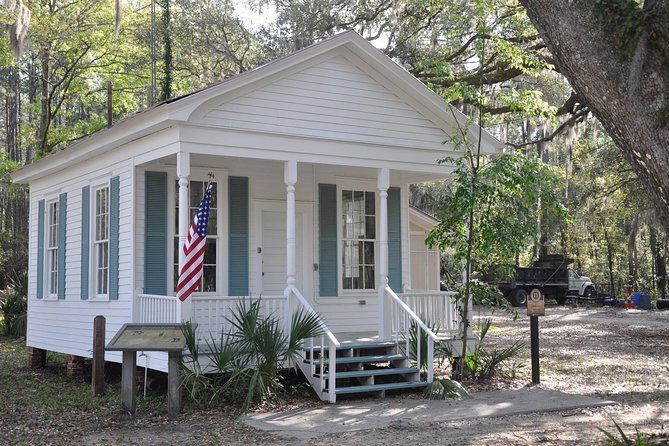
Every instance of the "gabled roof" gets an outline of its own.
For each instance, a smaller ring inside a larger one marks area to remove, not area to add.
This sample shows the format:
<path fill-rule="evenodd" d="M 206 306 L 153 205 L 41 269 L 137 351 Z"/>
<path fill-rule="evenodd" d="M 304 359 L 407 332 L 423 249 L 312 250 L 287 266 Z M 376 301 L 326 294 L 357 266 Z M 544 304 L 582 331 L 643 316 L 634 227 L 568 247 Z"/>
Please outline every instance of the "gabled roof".
<path fill-rule="evenodd" d="M 470 123 L 465 115 L 445 103 L 443 99 L 355 32 L 347 31 L 288 55 L 198 91 L 160 103 L 153 107 L 125 118 L 111 127 L 103 129 L 77 142 L 58 152 L 49 155 L 12 173 L 14 182 L 26 183 L 103 153 L 181 122 L 187 122 L 196 118 L 209 106 L 221 101 L 226 96 L 244 88 L 248 88 L 271 77 L 304 64 L 335 51 L 345 51 L 357 60 L 359 64 L 383 77 L 385 82 L 412 99 L 426 117 L 450 134 L 464 130 L 472 141 L 478 140 L 478 127 Z M 481 135 L 484 152 L 494 153 L 501 144 L 484 130 Z"/>

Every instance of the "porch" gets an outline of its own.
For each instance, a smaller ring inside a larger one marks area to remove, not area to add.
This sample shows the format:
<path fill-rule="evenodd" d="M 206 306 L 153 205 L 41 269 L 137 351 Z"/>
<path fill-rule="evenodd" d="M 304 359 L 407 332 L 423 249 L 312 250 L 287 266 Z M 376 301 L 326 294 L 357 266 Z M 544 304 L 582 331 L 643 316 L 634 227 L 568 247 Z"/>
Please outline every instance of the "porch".
<path fill-rule="evenodd" d="M 434 342 L 450 342 L 451 348 L 458 342 L 459 314 L 453 292 L 417 290 L 396 294 L 388 286 L 383 294 L 390 322 L 388 336 L 380 337 L 376 325 L 360 332 L 332 332 L 322 318 L 296 288 L 288 286 L 284 295 L 260 296 L 260 315 L 277 317 L 287 332 L 293 312 L 301 310 L 317 315 L 321 323 L 321 337 L 307 340 L 303 345 L 302 360 L 297 364 L 321 399 L 335 402 L 337 393 L 370 393 L 383 394 L 386 390 L 422 387 L 433 381 Z M 192 298 L 190 322 L 197 324 L 197 341 L 200 346 L 220 341 L 222 334 L 232 332 L 231 317 L 241 301 L 257 298 L 224 296 L 196 296 Z M 182 305 L 176 297 L 140 294 L 136 298 L 138 304 L 137 323 L 182 323 Z M 427 368 L 421 374 L 420 363 L 427 363 Z"/>

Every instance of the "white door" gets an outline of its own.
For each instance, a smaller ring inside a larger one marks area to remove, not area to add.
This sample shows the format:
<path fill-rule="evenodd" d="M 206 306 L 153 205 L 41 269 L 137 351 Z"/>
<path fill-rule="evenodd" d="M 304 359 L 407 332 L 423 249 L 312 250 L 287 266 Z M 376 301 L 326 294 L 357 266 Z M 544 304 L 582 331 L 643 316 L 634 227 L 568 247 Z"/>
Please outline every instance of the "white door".
<path fill-rule="evenodd" d="M 286 248 L 287 244 L 286 227 L 286 202 L 258 202 L 256 210 L 256 217 L 259 224 L 260 239 L 256 251 L 258 260 L 259 282 L 261 295 L 270 296 L 281 296 L 286 288 L 287 270 L 286 264 L 287 260 Z M 312 296 L 312 269 L 313 265 L 312 254 L 312 209 L 310 204 L 296 204 L 296 286 L 305 297 L 310 300 Z"/>

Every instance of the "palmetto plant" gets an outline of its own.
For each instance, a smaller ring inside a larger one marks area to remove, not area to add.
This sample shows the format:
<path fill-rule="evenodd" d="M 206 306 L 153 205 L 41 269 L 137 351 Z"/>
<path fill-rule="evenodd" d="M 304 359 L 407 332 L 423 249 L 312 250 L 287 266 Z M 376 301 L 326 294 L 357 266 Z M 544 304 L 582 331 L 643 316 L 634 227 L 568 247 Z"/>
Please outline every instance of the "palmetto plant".
<path fill-rule="evenodd" d="M 253 300 L 240 300 L 231 317 L 227 319 L 231 326 L 230 332 L 221 334 L 220 340 L 211 339 L 206 341 L 206 348 L 204 353 L 197 344 L 195 331 L 189 323 L 184 328 L 188 346 L 191 351 L 191 363 L 186 364 L 188 369 L 185 373 L 185 382 L 193 399 L 197 401 L 211 401 L 220 394 L 224 394 L 236 401 L 242 401 L 243 409 L 247 409 L 253 402 L 270 400 L 281 388 L 280 371 L 292 365 L 297 358 L 302 340 L 321 335 L 321 328 L 318 316 L 301 310 L 294 313 L 287 333 L 283 330 L 281 318 L 273 314 L 262 315 L 261 299 Z M 204 374 L 200 365 L 202 357 L 207 357 L 213 373 Z"/>

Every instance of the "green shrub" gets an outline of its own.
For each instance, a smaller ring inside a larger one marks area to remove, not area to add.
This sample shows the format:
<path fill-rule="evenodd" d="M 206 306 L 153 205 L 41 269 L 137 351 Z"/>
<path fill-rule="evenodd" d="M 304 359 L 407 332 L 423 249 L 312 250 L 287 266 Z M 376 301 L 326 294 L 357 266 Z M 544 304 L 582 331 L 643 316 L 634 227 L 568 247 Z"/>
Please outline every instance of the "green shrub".
<path fill-rule="evenodd" d="M 24 274 L 17 279 L 11 281 L 10 286 L 6 289 L 0 292 L 0 312 L 3 318 L 0 334 L 16 337 L 25 336 L 27 324 L 27 275 Z"/>

